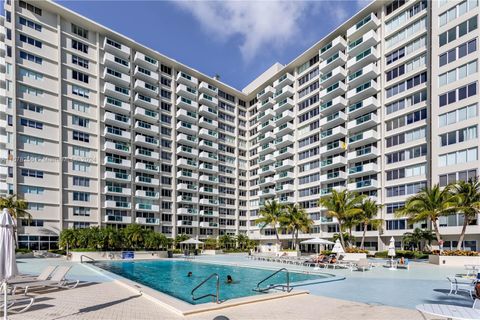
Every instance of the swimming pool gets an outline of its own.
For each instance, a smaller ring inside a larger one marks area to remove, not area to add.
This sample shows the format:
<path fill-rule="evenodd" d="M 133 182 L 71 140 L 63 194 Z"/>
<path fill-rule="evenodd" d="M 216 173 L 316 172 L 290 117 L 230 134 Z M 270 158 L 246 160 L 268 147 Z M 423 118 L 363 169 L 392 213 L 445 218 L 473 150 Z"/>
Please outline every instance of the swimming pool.
<path fill-rule="evenodd" d="M 191 293 L 192 289 L 212 273 L 218 273 L 220 277 L 220 300 L 224 300 L 261 294 L 252 290 L 258 282 L 269 276 L 275 271 L 255 268 L 223 265 L 176 260 L 151 260 L 149 261 L 103 261 L 95 262 L 94 265 L 98 267 L 182 300 L 191 304 L 199 304 L 213 301 L 211 297 L 195 301 L 192 300 Z M 295 272 L 290 272 L 290 283 L 309 281 L 315 282 L 334 278 L 330 274 L 307 274 Z M 199 296 L 215 292 L 215 280 L 211 279 L 194 294 Z M 285 273 L 280 273 L 271 278 L 265 285 L 285 283 Z M 234 281 L 231 285 L 226 283 L 227 275 L 231 275 Z M 192 277 L 186 276 L 192 271 Z"/>

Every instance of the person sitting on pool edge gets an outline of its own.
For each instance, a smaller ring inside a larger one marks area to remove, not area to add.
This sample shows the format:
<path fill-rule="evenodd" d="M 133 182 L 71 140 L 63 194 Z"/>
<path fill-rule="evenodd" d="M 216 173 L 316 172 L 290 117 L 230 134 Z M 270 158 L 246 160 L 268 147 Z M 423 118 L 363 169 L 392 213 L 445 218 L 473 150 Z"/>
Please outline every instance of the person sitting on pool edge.
<path fill-rule="evenodd" d="M 231 275 L 227 275 L 227 278 L 226 283 L 230 284 L 233 283 L 233 277 L 232 279 Z"/>
<path fill-rule="evenodd" d="M 188 272 L 187 277 L 192 277 L 193 273 L 192 275 L 192 272 Z"/>

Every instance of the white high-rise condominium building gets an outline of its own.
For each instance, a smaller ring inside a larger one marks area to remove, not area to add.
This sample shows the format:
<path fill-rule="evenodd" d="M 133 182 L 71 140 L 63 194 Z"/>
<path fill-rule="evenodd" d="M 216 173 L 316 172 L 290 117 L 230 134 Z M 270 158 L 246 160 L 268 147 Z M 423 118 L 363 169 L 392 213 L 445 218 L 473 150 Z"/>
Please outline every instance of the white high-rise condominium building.
<path fill-rule="evenodd" d="M 381 231 L 367 230 L 367 248 L 380 251 L 393 235 L 401 245 L 402 235 L 417 226 L 393 214 L 407 198 L 427 186 L 468 179 L 479 174 L 478 23 L 479 9 L 478 0 L 450 1 L 402 0 L 373 2 L 287 65 L 276 64 L 241 91 L 203 74 L 50 1 L 6 1 L 1 33 L 0 168 L 0 194 L 17 194 L 28 201 L 33 219 L 18 226 L 20 246 L 36 249 L 55 248 L 61 229 L 95 226 L 123 227 L 133 222 L 169 235 L 185 234 L 201 238 L 226 234 L 244 234 L 267 243 L 276 239 L 272 229 L 259 230 L 255 222 L 264 201 L 276 197 L 281 203 L 297 203 L 308 211 L 315 223 L 310 233 L 301 236 L 331 238 L 338 230 L 337 224 L 318 205 L 318 199 L 336 188 L 347 188 L 368 195 L 384 205 L 380 217 L 385 220 Z M 446 248 L 455 247 L 463 220 L 461 216 L 454 215 L 440 219 L 440 228 Z M 467 230 L 464 246 L 477 251 L 480 247 L 480 223 L 478 218 Z M 359 226 L 354 232 L 358 240 L 362 233 Z M 432 228 L 426 221 L 418 227 Z M 280 236 L 286 241 L 292 237 L 286 234 Z"/>

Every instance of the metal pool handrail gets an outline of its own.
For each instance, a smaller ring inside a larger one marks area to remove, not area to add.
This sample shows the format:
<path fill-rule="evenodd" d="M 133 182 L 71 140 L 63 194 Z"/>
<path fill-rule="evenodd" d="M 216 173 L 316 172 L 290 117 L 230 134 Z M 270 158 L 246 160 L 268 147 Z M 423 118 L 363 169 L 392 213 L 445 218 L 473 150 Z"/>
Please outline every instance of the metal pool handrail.
<path fill-rule="evenodd" d="M 264 292 L 274 288 L 281 287 L 283 292 L 284 290 L 285 292 L 285 285 L 281 284 L 275 285 L 270 285 L 269 287 L 262 289 L 260 289 L 260 285 L 282 271 L 286 271 L 286 278 L 287 282 L 286 287 L 286 291 L 289 292 L 293 289 L 290 288 L 290 277 L 288 269 L 284 268 L 281 268 L 270 275 L 256 284 L 258 285 L 252 290 L 259 292 Z"/>
<path fill-rule="evenodd" d="M 220 285 L 219 276 L 217 273 L 213 273 L 197 285 L 191 292 L 192 300 L 194 301 L 202 299 L 210 296 L 213 297 L 213 301 L 217 303 L 219 303 L 219 289 Z M 216 292 L 215 294 L 211 293 L 198 297 L 194 297 L 194 292 L 202 286 L 209 280 L 214 277 L 216 277 Z"/>
<path fill-rule="evenodd" d="M 87 258 L 91 261 L 95 262 L 96 260 L 86 255 L 81 255 L 80 258 L 80 262 L 83 263 L 83 258 Z"/>

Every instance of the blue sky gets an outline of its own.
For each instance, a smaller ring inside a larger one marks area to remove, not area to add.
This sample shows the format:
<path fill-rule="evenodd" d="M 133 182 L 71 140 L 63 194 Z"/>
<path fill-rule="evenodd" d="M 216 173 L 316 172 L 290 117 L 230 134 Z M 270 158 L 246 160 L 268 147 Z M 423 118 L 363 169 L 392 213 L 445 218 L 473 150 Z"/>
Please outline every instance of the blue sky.
<path fill-rule="evenodd" d="M 364 0 L 336 1 L 203 1 L 87 1 L 57 1 L 63 5 L 77 12 L 160 52 L 176 60 L 192 67 L 208 75 L 219 74 L 224 82 L 237 88 L 241 89 L 275 62 L 288 63 L 368 3 Z"/>

